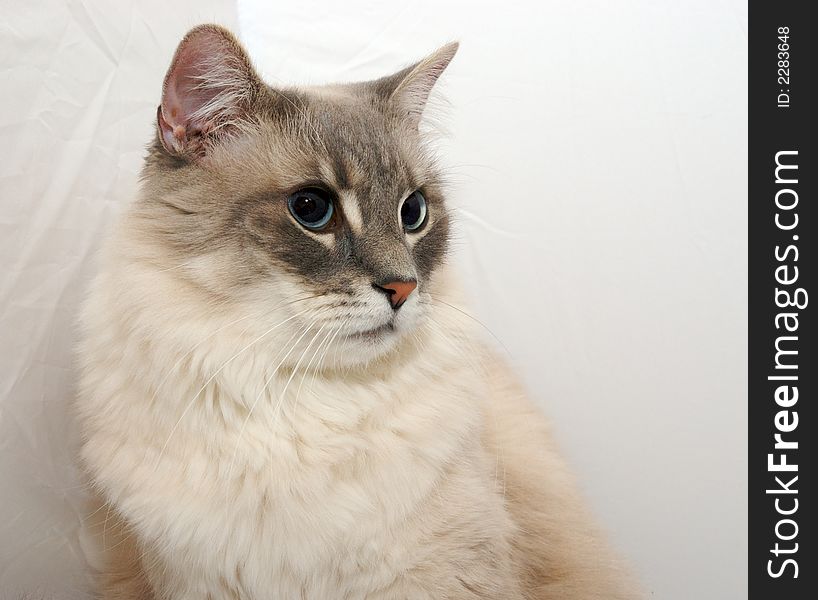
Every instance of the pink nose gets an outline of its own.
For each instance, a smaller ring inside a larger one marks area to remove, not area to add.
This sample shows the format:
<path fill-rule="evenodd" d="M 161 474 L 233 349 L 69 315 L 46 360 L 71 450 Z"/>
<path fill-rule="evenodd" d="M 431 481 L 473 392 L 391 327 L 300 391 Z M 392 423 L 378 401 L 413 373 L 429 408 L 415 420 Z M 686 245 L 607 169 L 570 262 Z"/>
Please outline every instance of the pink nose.
<path fill-rule="evenodd" d="M 372 284 L 378 289 L 384 292 L 387 296 L 394 310 L 399 309 L 405 302 L 414 289 L 418 286 L 415 280 L 397 281 L 380 284 Z"/>

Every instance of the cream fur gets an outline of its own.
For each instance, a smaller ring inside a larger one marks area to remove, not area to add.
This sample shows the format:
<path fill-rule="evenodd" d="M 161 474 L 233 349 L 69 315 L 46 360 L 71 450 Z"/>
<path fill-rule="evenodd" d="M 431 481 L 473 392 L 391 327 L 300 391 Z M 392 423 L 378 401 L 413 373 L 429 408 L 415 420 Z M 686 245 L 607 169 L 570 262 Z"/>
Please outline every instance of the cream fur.
<path fill-rule="evenodd" d="M 293 315 L 279 308 L 264 318 L 235 322 L 235 314 L 201 303 L 198 290 L 184 286 L 171 270 L 140 260 L 145 251 L 127 218 L 108 251 L 84 312 L 83 378 L 78 407 L 85 435 L 84 460 L 108 508 L 105 525 L 114 549 L 105 598 L 142 598 L 149 586 L 156 599 L 379 598 L 633 598 L 606 549 L 590 528 L 562 463 L 552 449 L 542 417 L 531 407 L 501 364 L 481 349 L 467 319 L 456 311 L 433 310 L 423 326 L 386 359 L 357 368 L 334 356 L 318 372 L 306 361 L 271 376 L 271 369 L 281 362 L 281 348 L 293 334 L 283 326 L 258 343 L 259 322 L 281 322 Z M 112 533 L 120 529 L 131 531 L 120 540 Z"/>

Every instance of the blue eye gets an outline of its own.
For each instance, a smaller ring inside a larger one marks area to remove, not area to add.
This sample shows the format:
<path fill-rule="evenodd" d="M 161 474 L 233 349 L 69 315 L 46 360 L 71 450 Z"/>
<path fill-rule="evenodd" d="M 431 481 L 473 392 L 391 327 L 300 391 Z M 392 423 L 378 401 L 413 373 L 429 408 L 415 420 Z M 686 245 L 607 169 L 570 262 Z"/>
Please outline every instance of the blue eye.
<path fill-rule="evenodd" d="M 304 227 L 313 231 L 322 230 L 330 221 L 334 212 L 333 202 L 330 193 L 320 188 L 305 188 L 294 193 L 288 197 L 288 207 L 294 218 Z"/>
<path fill-rule="evenodd" d="M 427 208 L 425 199 L 420 191 L 415 191 L 406 198 L 401 206 L 400 213 L 402 223 L 406 231 L 417 231 L 425 224 L 427 213 Z"/>

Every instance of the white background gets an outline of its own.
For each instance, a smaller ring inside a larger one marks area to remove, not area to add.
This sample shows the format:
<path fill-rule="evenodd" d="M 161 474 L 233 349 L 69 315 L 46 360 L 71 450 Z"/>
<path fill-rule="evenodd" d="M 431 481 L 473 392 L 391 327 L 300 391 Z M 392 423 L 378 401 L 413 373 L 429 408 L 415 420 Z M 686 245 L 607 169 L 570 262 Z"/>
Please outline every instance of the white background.
<path fill-rule="evenodd" d="M 449 105 L 442 118 L 449 134 L 441 149 L 456 184 L 451 197 L 459 216 L 458 256 L 474 313 L 503 342 L 532 393 L 554 421 L 556 433 L 598 517 L 654 597 L 669 600 L 746 598 L 746 296 L 747 8 L 739 0 L 595 0 L 519 2 L 314 2 L 276 1 L 202 2 L 48 1 L 12 4 L 3 0 L 0 27 L 0 429 L 0 598 L 17 590 L 52 592 L 56 598 L 84 598 L 86 551 L 82 544 L 82 486 L 71 461 L 76 444 L 66 409 L 72 393 L 73 320 L 100 236 L 135 189 L 144 146 L 149 138 L 165 68 L 182 33 L 196 23 L 215 20 L 238 30 L 270 83 L 363 79 L 394 71 L 451 39 L 462 40 L 461 50 L 441 83 Z"/>

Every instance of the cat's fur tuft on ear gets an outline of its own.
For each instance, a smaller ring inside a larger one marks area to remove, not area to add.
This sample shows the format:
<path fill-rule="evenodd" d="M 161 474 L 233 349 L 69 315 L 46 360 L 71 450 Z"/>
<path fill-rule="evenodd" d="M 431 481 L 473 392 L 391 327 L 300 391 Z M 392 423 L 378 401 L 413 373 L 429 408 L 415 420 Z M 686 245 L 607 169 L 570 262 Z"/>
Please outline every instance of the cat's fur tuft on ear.
<path fill-rule="evenodd" d="M 454 57 L 459 47 L 459 42 L 452 42 L 443 46 L 422 60 L 392 75 L 374 82 L 377 90 L 380 94 L 386 97 L 391 108 L 413 128 L 417 128 L 431 91 L 437 81 Z"/>
<path fill-rule="evenodd" d="M 229 31 L 217 25 L 200 25 L 191 30 L 180 43 L 164 80 L 162 102 L 157 111 L 157 122 L 161 144 L 171 154 L 190 157 L 202 156 L 206 151 L 207 144 L 244 117 L 261 83 L 241 45 Z"/>

